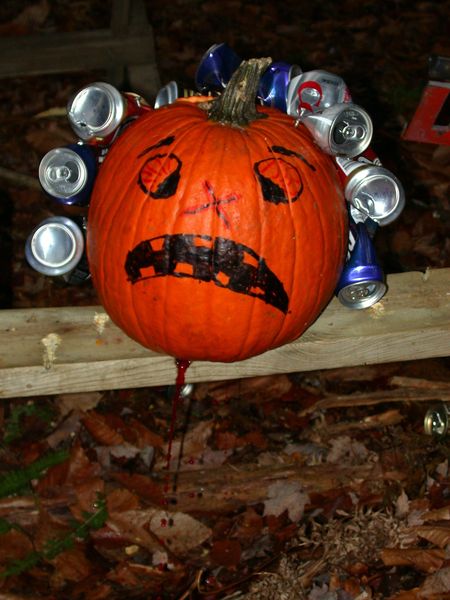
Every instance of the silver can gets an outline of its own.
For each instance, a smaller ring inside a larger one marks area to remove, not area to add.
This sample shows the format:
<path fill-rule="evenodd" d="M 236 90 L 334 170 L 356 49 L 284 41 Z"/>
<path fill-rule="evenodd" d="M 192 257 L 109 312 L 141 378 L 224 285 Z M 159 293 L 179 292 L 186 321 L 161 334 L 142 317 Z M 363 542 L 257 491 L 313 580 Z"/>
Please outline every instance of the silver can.
<path fill-rule="evenodd" d="M 311 133 L 321 149 L 328 154 L 352 157 L 359 155 L 368 147 L 372 138 L 373 128 L 371 118 L 363 108 L 351 103 L 341 103 L 334 105 L 320 113 L 307 115 L 301 120 Z"/>
<path fill-rule="evenodd" d="M 307 114 L 320 112 L 336 104 L 351 102 L 351 96 L 348 88 L 345 82 L 341 77 L 323 70 L 312 70 L 291 78 L 287 92 L 287 114 L 295 118 L 301 118 Z"/>
<path fill-rule="evenodd" d="M 67 108 L 68 121 L 76 134 L 82 141 L 90 141 L 96 138 L 104 139 L 114 134 L 124 117 L 126 110 L 126 101 L 120 92 L 113 86 L 104 82 L 96 82 L 79 90 L 69 102 Z"/>
<path fill-rule="evenodd" d="M 41 185 L 46 193 L 63 204 L 69 204 L 84 205 L 88 204 L 89 198 L 95 178 L 97 166 L 97 157 L 91 147 L 83 144 L 72 144 L 65 147 L 56 148 L 48 152 L 42 159 L 39 166 L 38 175 Z"/>
<path fill-rule="evenodd" d="M 67 111 L 69 123 L 74 131 L 80 139 L 91 144 L 101 146 L 108 145 L 121 130 L 123 126 L 138 117 L 153 110 L 143 98 L 138 94 L 127 92 L 122 93 L 113 86 L 104 82 L 97 82 L 83 88 L 75 94 L 68 104 Z"/>
<path fill-rule="evenodd" d="M 346 176 L 344 192 L 347 201 L 356 209 L 369 217 L 381 226 L 385 226 L 395 220 L 403 210 L 405 203 L 405 194 L 401 182 L 387 169 L 381 166 L 358 160 L 353 160 L 346 158 L 336 157 L 336 162 L 338 166 Z"/>
<path fill-rule="evenodd" d="M 44 220 L 32 231 L 26 242 L 25 249 L 25 256 L 30 266 L 41 274 L 52 276 L 63 276 L 70 272 L 76 267 L 83 255 L 84 249 L 84 236 L 82 230 L 72 219 L 61 216 L 56 216 Z"/>
<path fill-rule="evenodd" d="M 438 438 L 443 437 L 448 433 L 450 413 L 450 404 L 442 402 L 429 408 L 424 417 L 424 430 L 425 434 L 434 436 Z"/>
<path fill-rule="evenodd" d="M 178 85 L 175 81 L 171 81 L 164 86 L 158 91 L 154 104 L 154 108 L 157 109 L 163 106 L 174 103 L 178 99 L 180 94 Z"/>

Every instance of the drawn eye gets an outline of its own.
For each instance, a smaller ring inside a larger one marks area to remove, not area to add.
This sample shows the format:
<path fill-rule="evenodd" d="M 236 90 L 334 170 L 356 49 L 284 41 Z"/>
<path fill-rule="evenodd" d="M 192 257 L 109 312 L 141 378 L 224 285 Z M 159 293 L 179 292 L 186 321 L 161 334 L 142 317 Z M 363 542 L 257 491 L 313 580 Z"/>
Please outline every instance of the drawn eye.
<path fill-rule="evenodd" d="M 138 180 L 138 184 L 144 192 L 154 199 L 166 199 L 172 196 L 176 193 L 180 177 L 182 162 L 174 153 L 169 154 L 157 154 L 150 157 L 146 160 L 139 173 Z"/>
<path fill-rule="evenodd" d="M 299 170 L 294 165 L 282 158 L 268 158 L 255 163 L 254 170 L 259 182 L 264 200 L 276 204 L 286 204 L 297 201 L 303 190 L 303 182 Z"/>

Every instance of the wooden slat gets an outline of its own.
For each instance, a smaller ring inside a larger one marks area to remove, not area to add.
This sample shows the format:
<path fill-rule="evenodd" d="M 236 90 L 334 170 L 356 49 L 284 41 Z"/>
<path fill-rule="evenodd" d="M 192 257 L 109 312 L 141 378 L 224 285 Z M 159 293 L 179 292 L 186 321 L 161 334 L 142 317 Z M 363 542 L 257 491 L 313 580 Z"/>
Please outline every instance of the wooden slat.
<path fill-rule="evenodd" d="M 131 65 L 154 64 L 153 39 L 148 31 L 138 32 L 124 36 L 119 36 L 108 30 L 96 30 L 94 31 L 32 35 L 24 37 L 20 41 L 14 38 L 6 38 L 0 39 L 0 78 L 91 70 L 108 68 L 112 65 Z"/>
<path fill-rule="evenodd" d="M 450 355 L 450 269 L 437 269 L 426 273 L 414 272 L 388 276 L 389 291 L 382 301 L 368 309 L 359 311 L 345 308 L 335 298 L 320 317 L 300 339 L 290 344 L 238 363 L 194 362 L 187 371 L 187 382 L 211 381 L 278 373 L 294 372 L 425 358 Z M 100 336 L 94 322 L 96 314 L 102 314 L 102 307 L 69 307 L 63 308 L 0 310 L 0 397 L 13 397 L 174 384 L 176 372 L 174 359 L 149 351 L 132 341 L 109 321 Z M 59 335 L 62 342 L 56 350 L 56 359 L 50 368 L 44 368 L 42 339 L 52 333 Z"/>

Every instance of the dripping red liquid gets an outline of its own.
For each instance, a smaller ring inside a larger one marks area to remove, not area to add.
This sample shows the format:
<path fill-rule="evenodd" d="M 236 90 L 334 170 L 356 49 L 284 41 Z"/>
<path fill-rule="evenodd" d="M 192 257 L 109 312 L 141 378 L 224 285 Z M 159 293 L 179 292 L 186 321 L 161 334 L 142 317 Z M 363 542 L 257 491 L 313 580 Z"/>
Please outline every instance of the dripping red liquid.
<path fill-rule="evenodd" d="M 168 437 L 168 446 L 166 464 L 166 469 L 169 474 L 170 468 L 170 464 L 172 456 L 172 448 L 176 422 L 178 405 L 180 401 L 182 389 L 185 383 L 185 377 L 186 371 L 190 364 L 190 361 L 186 360 L 176 359 L 177 372 L 175 392 L 172 401 L 172 409 L 170 427 Z M 164 489 L 165 493 L 169 491 L 169 484 L 167 479 Z"/>

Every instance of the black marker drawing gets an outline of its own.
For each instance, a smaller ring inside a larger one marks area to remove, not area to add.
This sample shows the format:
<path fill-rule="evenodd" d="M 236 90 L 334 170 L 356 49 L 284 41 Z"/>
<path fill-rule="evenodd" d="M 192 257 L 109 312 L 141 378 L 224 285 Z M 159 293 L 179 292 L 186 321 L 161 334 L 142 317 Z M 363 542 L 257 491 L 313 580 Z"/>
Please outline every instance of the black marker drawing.
<path fill-rule="evenodd" d="M 188 277 L 205 282 L 211 282 L 218 286 L 234 292 L 257 298 L 286 314 L 288 310 L 289 299 L 282 283 L 267 265 L 265 260 L 250 248 L 234 241 L 220 237 L 213 238 L 206 235 L 184 234 L 173 234 L 160 236 L 142 241 L 129 251 L 124 265 L 129 281 L 133 284 L 151 278 L 166 276 Z"/>

